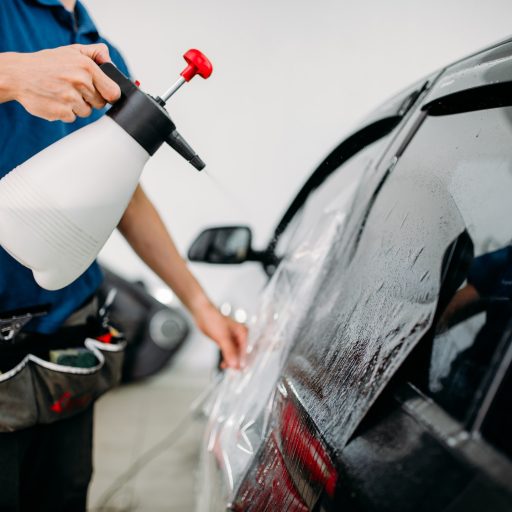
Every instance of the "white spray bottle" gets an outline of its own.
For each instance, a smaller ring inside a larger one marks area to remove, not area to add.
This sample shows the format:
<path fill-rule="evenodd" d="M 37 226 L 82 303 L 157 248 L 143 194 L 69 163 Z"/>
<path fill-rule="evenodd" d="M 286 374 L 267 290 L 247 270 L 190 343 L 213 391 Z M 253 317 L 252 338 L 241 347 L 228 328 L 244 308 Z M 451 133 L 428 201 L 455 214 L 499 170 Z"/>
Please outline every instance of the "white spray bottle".
<path fill-rule="evenodd" d="M 45 289 L 54 290 L 65 287 L 81 275 L 91 264 L 119 222 L 135 190 L 144 166 L 148 160 L 164 142 L 168 143 L 197 169 L 202 170 L 205 165 L 180 135 L 164 107 L 166 101 L 185 83 L 197 74 L 207 79 L 213 70 L 210 61 L 198 50 L 189 50 L 184 56 L 188 65 L 177 82 L 161 97 L 153 98 L 142 91 L 113 65 L 109 63 L 101 65 L 102 70 L 121 87 L 121 97 L 102 118 L 58 141 L 25 162 L 0 179 L 0 245 L 19 262 L 32 270 L 36 282 Z"/>

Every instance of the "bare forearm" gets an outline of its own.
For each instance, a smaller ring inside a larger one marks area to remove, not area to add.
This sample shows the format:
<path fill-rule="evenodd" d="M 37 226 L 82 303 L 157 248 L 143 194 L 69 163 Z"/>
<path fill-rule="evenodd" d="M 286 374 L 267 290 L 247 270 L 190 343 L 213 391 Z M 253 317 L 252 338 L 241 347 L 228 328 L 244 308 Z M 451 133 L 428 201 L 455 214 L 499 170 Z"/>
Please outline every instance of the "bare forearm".
<path fill-rule="evenodd" d="M 173 289 L 184 305 L 190 310 L 199 329 L 219 345 L 224 357 L 223 365 L 235 368 L 243 366 L 246 346 L 247 328 L 223 316 L 209 300 L 199 284 L 189 270 L 185 262 L 179 254 L 169 234 L 158 213 L 139 185 L 118 227 L 120 231 L 143 261 L 169 286 Z"/>
<path fill-rule="evenodd" d="M 449 328 L 480 312 L 483 308 L 483 304 L 479 294 L 475 287 L 470 284 L 468 284 L 457 291 L 440 317 L 438 329 L 441 331 Z"/>
<path fill-rule="evenodd" d="M 201 287 L 188 268 L 186 263 L 180 255 L 157 211 L 140 186 L 139 185 L 118 227 L 123 235 L 138 255 L 167 285 L 171 287 L 183 304 L 193 313 L 197 309 L 203 306 L 208 300 Z"/>

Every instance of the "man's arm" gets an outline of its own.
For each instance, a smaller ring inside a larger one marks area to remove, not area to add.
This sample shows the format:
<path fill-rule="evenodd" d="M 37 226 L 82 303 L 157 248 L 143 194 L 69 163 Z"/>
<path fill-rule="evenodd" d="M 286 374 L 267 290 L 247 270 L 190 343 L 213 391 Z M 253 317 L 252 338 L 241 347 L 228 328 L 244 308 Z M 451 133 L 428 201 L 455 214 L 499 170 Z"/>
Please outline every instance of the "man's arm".
<path fill-rule="evenodd" d="M 99 64 L 110 61 L 108 47 L 102 43 L 92 45 L 73 45 L 30 53 L 18 53 L 12 52 L 0 53 L 0 103 L 16 100 L 30 113 L 50 121 L 59 120 L 72 123 L 77 117 L 89 117 L 93 108 L 103 108 L 107 102 L 113 102 L 120 97 L 120 87 L 101 71 Z"/>
<path fill-rule="evenodd" d="M 219 345 L 222 351 L 225 365 L 234 368 L 240 368 L 243 364 L 247 331 L 245 327 L 222 315 L 210 301 L 178 252 L 164 224 L 155 208 L 139 185 L 118 227 L 120 231 L 138 255 L 167 285 L 171 287 L 181 301 L 192 314 L 199 328 Z"/>
<path fill-rule="evenodd" d="M 442 333 L 457 324 L 464 321 L 468 318 L 477 314 L 483 310 L 484 304 L 477 290 L 472 284 L 468 283 L 462 288 L 457 291 L 450 301 L 440 318 L 436 329 L 437 333 Z"/>

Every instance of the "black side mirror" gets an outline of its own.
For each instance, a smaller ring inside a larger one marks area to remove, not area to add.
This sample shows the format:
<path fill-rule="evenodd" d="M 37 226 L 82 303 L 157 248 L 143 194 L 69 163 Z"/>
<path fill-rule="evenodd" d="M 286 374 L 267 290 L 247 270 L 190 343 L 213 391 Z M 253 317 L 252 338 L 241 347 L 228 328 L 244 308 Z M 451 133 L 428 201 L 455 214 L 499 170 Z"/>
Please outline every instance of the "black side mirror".
<path fill-rule="evenodd" d="M 233 226 L 229 227 L 217 227 L 204 230 L 195 240 L 190 247 L 188 253 L 188 260 L 195 262 L 201 262 L 221 264 L 238 264 L 248 261 L 255 260 L 254 256 L 255 254 L 251 247 L 252 239 L 252 233 L 249 227 L 245 226 Z"/>

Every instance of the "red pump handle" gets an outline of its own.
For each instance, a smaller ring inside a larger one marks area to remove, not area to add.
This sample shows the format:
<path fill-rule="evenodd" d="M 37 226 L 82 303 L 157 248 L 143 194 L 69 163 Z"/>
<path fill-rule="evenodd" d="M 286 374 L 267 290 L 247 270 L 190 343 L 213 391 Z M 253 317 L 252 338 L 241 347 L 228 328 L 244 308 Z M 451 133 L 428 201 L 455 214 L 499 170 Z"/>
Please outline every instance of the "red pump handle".
<path fill-rule="evenodd" d="M 202 78 L 207 79 L 212 73 L 213 67 L 210 61 L 203 53 L 196 49 L 189 49 L 183 56 L 188 65 L 181 73 L 181 76 L 188 82 L 198 73 Z"/>

